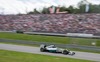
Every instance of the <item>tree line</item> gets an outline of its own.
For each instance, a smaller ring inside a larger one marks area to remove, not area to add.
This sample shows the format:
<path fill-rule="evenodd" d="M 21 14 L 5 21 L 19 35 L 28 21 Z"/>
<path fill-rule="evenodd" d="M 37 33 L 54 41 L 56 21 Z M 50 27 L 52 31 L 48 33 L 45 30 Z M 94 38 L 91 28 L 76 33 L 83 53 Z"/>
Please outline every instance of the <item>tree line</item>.
<path fill-rule="evenodd" d="M 77 14 L 78 13 L 87 13 L 85 12 L 86 6 L 86 4 L 83 4 L 83 1 L 80 1 L 77 5 L 77 7 L 71 6 L 67 7 L 65 6 L 61 6 L 60 9 L 61 12 L 66 11 L 69 13 Z M 98 5 L 89 3 L 89 9 L 88 13 L 100 13 L 100 4 Z M 42 10 L 43 11 L 39 11 L 35 8 L 33 11 L 26 13 L 29 14 L 49 14 L 50 13 L 49 10 L 50 7 L 46 8 L 45 6 Z M 55 5 L 55 9 L 57 8 Z M 56 11 L 57 10 L 55 10 L 55 11 Z"/>

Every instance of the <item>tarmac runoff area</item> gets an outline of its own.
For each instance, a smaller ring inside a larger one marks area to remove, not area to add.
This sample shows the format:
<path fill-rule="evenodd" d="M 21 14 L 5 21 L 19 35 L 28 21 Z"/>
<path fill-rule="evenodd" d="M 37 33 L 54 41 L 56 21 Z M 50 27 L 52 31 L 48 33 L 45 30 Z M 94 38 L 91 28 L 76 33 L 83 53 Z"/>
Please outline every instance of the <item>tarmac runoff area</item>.
<path fill-rule="evenodd" d="M 97 62 L 100 62 L 100 54 L 93 53 L 83 52 L 74 51 L 76 54 L 72 56 L 68 55 L 59 54 L 53 53 L 44 52 L 40 52 L 40 51 L 39 47 L 23 46 L 18 45 L 6 44 L 0 44 L 0 49 L 7 50 L 15 51 L 22 52 L 32 53 L 37 54 L 49 55 L 54 56 L 66 57 L 80 59 L 89 60 Z"/>

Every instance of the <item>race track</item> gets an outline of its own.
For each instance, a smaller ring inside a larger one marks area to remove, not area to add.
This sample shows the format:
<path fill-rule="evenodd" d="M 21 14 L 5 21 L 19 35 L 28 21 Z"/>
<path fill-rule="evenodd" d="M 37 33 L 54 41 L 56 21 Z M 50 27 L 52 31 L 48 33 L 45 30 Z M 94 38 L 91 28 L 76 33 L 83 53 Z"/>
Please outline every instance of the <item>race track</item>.
<path fill-rule="evenodd" d="M 93 53 L 81 52 L 76 52 L 75 50 L 76 55 L 72 56 L 68 55 L 58 54 L 54 53 L 42 52 L 39 51 L 39 47 L 23 46 L 18 45 L 6 44 L 0 44 L 0 49 L 7 50 L 17 51 L 22 52 L 32 53 L 39 54 L 50 55 L 55 56 L 66 57 L 80 59 L 91 60 L 96 62 L 100 62 L 100 54 Z"/>

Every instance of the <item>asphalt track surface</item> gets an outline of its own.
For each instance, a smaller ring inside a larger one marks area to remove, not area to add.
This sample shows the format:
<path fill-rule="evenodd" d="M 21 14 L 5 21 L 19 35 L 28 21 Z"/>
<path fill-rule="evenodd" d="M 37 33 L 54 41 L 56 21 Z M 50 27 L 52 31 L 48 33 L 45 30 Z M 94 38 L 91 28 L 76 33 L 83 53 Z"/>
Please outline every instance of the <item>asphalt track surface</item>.
<path fill-rule="evenodd" d="M 18 45 L 6 44 L 0 44 L 0 49 L 7 50 L 15 51 L 22 52 L 32 53 L 39 54 L 48 55 L 55 56 L 66 57 L 79 59 L 90 60 L 94 62 L 100 62 L 100 54 L 93 53 L 83 52 L 79 52 L 75 51 L 76 54 L 73 56 L 60 54 L 55 53 L 41 52 L 40 53 L 39 47 L 23 46 Z"/>

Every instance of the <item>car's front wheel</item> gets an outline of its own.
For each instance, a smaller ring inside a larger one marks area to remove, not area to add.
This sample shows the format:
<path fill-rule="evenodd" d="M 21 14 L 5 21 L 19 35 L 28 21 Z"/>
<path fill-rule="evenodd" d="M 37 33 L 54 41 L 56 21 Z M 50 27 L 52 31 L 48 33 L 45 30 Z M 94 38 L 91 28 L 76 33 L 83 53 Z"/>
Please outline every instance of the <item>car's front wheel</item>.
<path fill-rule="evenodd" d="M 75 55 L 75 51 L 74 53 L 73 51 L 71 55 Z"/>

